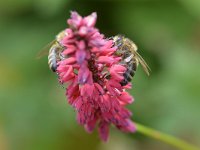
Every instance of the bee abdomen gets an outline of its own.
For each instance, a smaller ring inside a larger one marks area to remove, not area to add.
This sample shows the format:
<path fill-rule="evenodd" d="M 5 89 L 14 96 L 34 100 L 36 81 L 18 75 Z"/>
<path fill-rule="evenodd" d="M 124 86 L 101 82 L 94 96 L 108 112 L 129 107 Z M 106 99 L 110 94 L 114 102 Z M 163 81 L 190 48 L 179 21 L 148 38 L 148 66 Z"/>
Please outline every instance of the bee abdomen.
<path fill-rule="evenodd" d="M 120 83 L 123 87 L 124 86 L 128 84 L 130 82 L 131 82 L 132 79 L 135 73 L 134 72 L 134 71 L 129 72 L 131 71 L 127 71 L 123 74 L 124 78 Z"/>
<path fill-rule="evenodd" d="M 56 71 L 57 67 L 57 56 L 56 47 L 52 47 L 49 52 L 48 61 L 49 67 L 54 73 Z"/>
<path fill-rule="evenodd" d="M 126 72 L 123 74 L 124 78 L 120 83 L 123 87 L 124 86 L 128 84 L 130 82 L 131 82 L 132 79 L 135 74 L 135 72 L 137 68 L 137 67 L 136 63 L 130 62 L 130 63 L 126 65 L 128 66 Z"/>

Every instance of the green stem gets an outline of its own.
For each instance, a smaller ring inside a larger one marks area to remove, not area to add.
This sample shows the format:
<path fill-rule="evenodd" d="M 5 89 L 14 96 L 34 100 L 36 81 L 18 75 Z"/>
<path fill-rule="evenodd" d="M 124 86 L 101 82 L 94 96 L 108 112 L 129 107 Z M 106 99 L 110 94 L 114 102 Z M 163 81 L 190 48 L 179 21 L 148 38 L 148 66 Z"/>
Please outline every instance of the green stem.
<path fill-rule="evenodd" d="M 163 133 L 160 132 L 145 126 L 138 123 L 134 123 L 136 124 L 137 132 L 141 132 L 140 133 L 155 139 L 159 140 L 175 147 L 181 150 L 200 150 L 200 149 L 182 140 L 167 134 Z"/>

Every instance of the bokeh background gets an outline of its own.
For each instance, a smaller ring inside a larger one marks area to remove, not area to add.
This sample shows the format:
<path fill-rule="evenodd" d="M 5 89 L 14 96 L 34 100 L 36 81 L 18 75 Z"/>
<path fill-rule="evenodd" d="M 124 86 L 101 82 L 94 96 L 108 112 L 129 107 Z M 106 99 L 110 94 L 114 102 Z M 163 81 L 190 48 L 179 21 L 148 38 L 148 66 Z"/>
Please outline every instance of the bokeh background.
<path fill-rule="evenodd" d="M 88 15 L 95 10 L 98 15 L 97 27 L 108 37 L 120 33 L 125 35 L 137 43 L 140 53 L 148 63 L 152 69 L 151 76 L 147 77 L 140 66 L 133 80 L 133 89 L 129 91 L 135 97 L 135 102 L 129 107 L 134 114 L 133 120 L 181 138 L 189 142 L 200 146 L 200 41 L 200 0 L 142 0 L 124 1 L 116 0 L 105 1 L 52 0 L 0 0 L 0 150 L 76 150 L 80 149 L 91 150 L 173 150 L 174 148 L 158 141 L 151 139 L 139 134 L 125 134 L 112 127 L 110 134 L 110 140 L 106 143 L 101 142 L 96 131 L 92 134 L 86 133 L 83 128 L 76 123 L 75 117 L 75 113 L 71 107 L 67 104 L 64 89 L 58 84 L 56 75 L 49 70 L 47 63 L 47 56 L 41 59 L 36 59 L 37 53 L 48 43 L 53 39 L 58 32 L 67 27 L 66 20 L 69 16 L 71 10 L 76 10 L 82 15 Z"/>

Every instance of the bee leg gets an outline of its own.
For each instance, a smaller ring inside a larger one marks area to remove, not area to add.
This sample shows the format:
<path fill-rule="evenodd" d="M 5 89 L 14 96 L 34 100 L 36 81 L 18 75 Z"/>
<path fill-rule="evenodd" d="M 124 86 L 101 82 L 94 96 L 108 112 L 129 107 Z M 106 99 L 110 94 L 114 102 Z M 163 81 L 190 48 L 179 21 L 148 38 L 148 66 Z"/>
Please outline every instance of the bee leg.
<path fill-rule="evenodd" d="M 59 86 L 60 84 L 63 89 L 65 89 L 67 88 L 63 86 L 63 84 L 60 79 L 59 74 L 56 72 L 58 78 Z"/>
<path fill-rule="evenodd" d="M 111 77 L 111 75 L 110 74 L 106 74 L 104 77 L 107 79 L 110 79 Z"/>
<path fill-rule="evenodd" d="M 59 53 L 59 56 L 60 60 L 64 60 L 65 58 L 65 56 L 61 53 Z"/>

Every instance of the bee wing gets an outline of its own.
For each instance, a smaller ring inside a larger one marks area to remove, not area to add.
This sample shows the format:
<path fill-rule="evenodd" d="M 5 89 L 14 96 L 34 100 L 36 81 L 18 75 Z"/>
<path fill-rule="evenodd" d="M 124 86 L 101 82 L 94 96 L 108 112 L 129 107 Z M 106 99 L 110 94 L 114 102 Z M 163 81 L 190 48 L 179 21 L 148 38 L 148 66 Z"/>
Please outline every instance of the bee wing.
<path fill-rule="evenodd" d="M 150 68 L 145 61 L 139 53 L 135 52 L 136 56 L 138 59 L 138 60 L 146 74 L 149 76 L 151 74 L 149 72 L 152 70 Z"/>
<path fill-rule="evenodd" d="M 36 59 L 39 59 L 46 55 L 48 55 L 50 47 L 57 41 L 55 40 L 54 40 L 49 43 L 43 48 L 41 49 L 43 50 L 39 51 L 37 55 L 36 54 Z"/>

